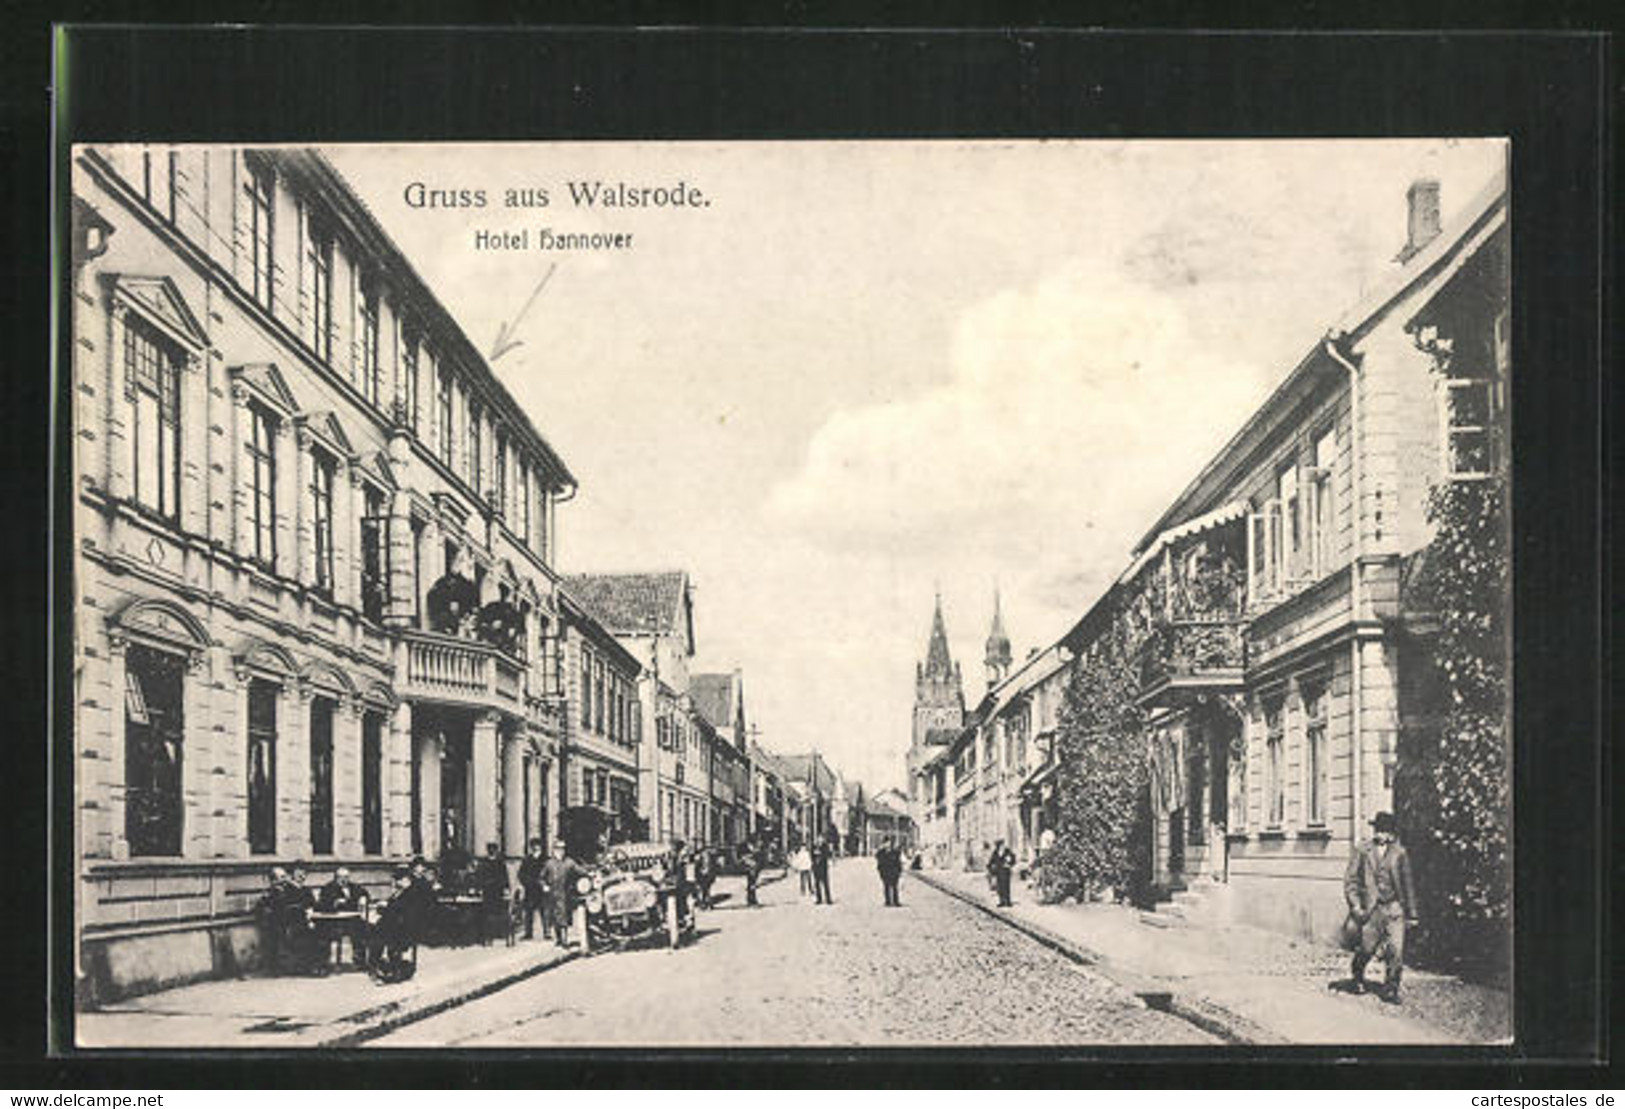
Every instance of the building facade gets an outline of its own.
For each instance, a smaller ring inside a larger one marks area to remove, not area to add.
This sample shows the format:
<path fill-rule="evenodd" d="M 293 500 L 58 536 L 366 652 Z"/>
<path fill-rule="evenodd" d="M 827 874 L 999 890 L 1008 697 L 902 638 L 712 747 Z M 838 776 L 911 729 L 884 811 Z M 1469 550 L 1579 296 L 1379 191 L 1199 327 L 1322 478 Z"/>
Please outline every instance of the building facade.
<path fill-rule="evenodd" d="M 398 860 L 496 844 L 516 858 L 528 837 L 549 832 L 563 720 L 553 548 L 555 504 L 575 486 L 569 471 L 335 170 L 314 151 L 87 146 L 74 152 L 73 334 L 76 834 L 80 988 L 91 1000 L 254 965 L 257 955 L 249 914 L 271 864 L 309 859 L 318 874 L 342 864 L 376 884 Z"/>
<path fill-rule="evenodd" d="M 645 839 L 647 831 L 638 808 L 642 716 L 639 692 L 642 669 L 636 658 L 575 600 L 561 589 L 559 599 L 562 618 L 561 659 L 568 707 L 559 775 L 562 836 L 574 858 L 591 858 L 603 843 Z"/>

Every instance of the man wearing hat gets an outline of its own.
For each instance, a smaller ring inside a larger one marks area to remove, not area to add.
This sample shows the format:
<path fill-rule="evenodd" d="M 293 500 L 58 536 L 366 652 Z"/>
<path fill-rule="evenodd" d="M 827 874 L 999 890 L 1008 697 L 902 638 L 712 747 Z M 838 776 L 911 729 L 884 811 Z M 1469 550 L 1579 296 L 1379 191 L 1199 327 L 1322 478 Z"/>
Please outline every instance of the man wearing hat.
<path fill-rule="evenodd" d="M 1354 848 L 1345 874 L 1344 889 L 1352 920 L 1360 927 L 1352 962 L 1353 990 L 1358 993 L 1366 992 L 1365 969 L 1372 957 L 1380 955 L 1386 966 L 1386 987 L 1381 997 L 1389 1003 L 1399 1004 L 1406 928 L 1418 925 L 1416 898 L 1406 849 L 1397 842 L 1395 817 L 1389 812 L 1379 812 L 1371 821 L 1373 832 L 1371 842 Z"/>

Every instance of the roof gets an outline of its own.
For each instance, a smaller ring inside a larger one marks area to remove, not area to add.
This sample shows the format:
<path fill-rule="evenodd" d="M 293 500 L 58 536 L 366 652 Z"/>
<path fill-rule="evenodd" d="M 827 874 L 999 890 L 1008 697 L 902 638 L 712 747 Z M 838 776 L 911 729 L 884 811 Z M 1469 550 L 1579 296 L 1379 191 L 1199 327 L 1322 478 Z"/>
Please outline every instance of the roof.
<path fill-rule="evenodd" d="M 829 794 L 833 793 L 837 777 L 820 756 L 813 754 L 803 755 L 782 755 L 778 758 L 790 779 L 812 782 L 814 773 L 813 767 L 816 763 L 816 786 L 822 793 Z"/>
<path fill-rule="evenodd" d="M 736 722 L 737 673 L 706 673 L 690 675 L 689 694 L 695 707 L 707 721 L 717 728 L 733 728 Z"/>
<path fill-rule="evenodd" d="M 950 677 L 954 673 L 945 630 L 940 593 L 936 600 L 924 671 L 927 676 Z"/>
<path fill-rule="evenodd" d="M 561 592 L 560 597 L 562 611 L 566 622 L 580 631 L 600 649 L 614 656 L 617 663 L 634 678 L 642 672 L 642 666 L 638 658 L 629 651 L 588 611 L 576 600 L 567 593 Z"/>
<path fill-rule="evenodd" d="M 869 799 L 866 811 L 871 815 L 880 815 L 903 819 L 909 818 L 905 808 L 900 808 L 886 795 L 894 791 L 886 791 Z"/>
<path fill-rule="evenodd" d="M 689 583 L 686 572 L 678 570 L 661 572 L 565 575 L 562 581 L 564 588 L 586 608 L 604 627 L 617 634 L 672 634 L 687 615 Z M 692 627 L 688 631 L 689 646 L 692 651 Z"/>

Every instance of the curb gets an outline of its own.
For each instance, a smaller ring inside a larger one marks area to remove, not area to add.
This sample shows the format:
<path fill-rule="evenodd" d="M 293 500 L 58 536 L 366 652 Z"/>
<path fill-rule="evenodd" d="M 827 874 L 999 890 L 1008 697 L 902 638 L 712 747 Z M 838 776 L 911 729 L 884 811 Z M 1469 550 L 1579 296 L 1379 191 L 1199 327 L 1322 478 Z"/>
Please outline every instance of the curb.
<path fill-rule="evenodd" d="M 1239 1045 L 1286 1044 L 1292 1042 L 1206 997 L 1175 992 L 1162 980 L 1147 976 L 1115 964 L 1096 951 L 1039 925 L 1002 912 L 942 880 L 921 871 L 905 872 L 927 885 L 976 909 L 1079 964 L 1089 967 L 1138 996 L 1147 1007 L 1176 1016 L 1230 1043 Z"/>
<path fill-rule="evenodd" d="M 451 992 L 403 1002 L 408 1008 L 394 1009 L 388 1005 L 372 1010 L 362 1010 L 347 1017 L 339 1018 L 334 1024 L 357 1023 L 362 1026 L 341 1034 L 321 1039 L 310 1045 L 315 1048 L 340 1049 L 355 1047 L 404 1027 L 497 992 L 580 957 L 581 951 L 572 949 L 554 958 L 523 967 L 477 984 L 456 987 Z M 378 1013 L 378 1019 L 367 1020 L 374 1013 Z"/>

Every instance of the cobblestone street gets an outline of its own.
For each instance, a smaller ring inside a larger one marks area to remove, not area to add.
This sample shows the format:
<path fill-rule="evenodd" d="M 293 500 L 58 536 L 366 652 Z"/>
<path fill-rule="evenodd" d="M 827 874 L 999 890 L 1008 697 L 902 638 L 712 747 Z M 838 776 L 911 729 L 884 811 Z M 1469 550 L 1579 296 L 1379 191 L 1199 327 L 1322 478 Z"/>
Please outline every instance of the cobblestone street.
<path fill-rule="evenodd" d="M 375 1041 L 385 1047 L 607 1045 L 775 1046 L 993 1044 L 1215 1043 L 1213 1037 L 1175 1017 L 1145 1008 L 1135 996 L 1001 923 L 917 881 L 904 879 L 902 909 L 885 909 L 871 861 L 856 858 L 838 863 L 833 875 L 834 906 L 816 906 L 800 897 L 793 877 L 763 887 L 761 909 L 746 909 L 739 879 L 718 884 L 728 899 L 700 917 L 699 934 L 683 950 L 643 949 L 578 960 Z"/>

